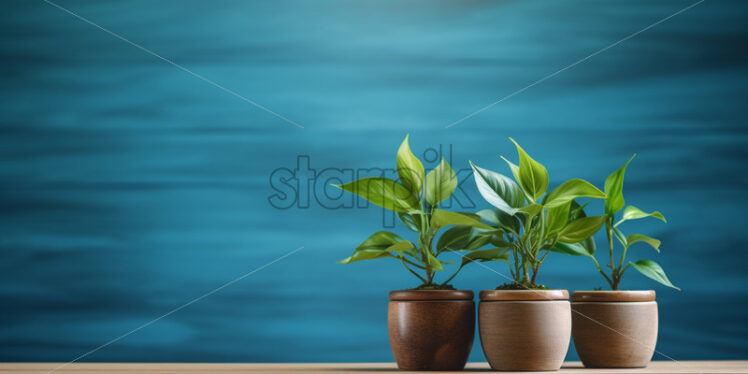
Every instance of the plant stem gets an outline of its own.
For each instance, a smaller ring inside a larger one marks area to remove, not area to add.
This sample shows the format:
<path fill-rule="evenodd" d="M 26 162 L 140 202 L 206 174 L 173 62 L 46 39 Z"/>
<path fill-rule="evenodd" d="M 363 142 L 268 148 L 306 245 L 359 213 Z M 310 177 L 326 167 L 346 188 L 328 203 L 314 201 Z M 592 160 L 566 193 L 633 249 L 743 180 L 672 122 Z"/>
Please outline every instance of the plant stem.
<path fill-rule="evenodd" d="M 536 278 L 539 271 L 539 268 L 542 263 L 547 255 L 550 253 L 550 249 L 547 249 L 546 251 L 536 264 L 533 270 L 533 274 L 531 282 L 533 284 L 535 284 Z"/>
<path fill-rule="evenodd" d="M 430 235 L 431 231 L 429 228 L 429 235 L 427 235 L 427 245 L 426 250 L 430 255 L 435 257 L 434 252 L 433 254 L 432 247 L 433 236 L 431 233 Z M 428 280 L 430 285 L 433 281 L 434 275 L 435 273 L 429 262 L 427 262 Z"/>
<path fill-rule="evenodd" d="M 426 284 L 431 284 L 431 283 L 433 276 L 432 274 L 433 272 L 431 265 L 428 259 L 428 255 L 424 252 L 422 253 L 423 259 L 423 261 L 425 265 L 425 269 L 427 279 L 425 281 Z M 425 252 L 425 249 L 421 250 Z"/>
<path fill-rule="evenodd" d="M 402 263 L 405 268 L 410 272 L 421 280 L 425 284 L 427 283 L 426 279 L 425 279 L 418 274 L 413 270 L 406 265 L 404 257 L 400 257 Z"/>
<path fill-rule="evenodd" d="M 445 281 L 441 284 L 443 286 L 448 284 L 448 282 L 452 280 L 459 272 L 462 269 L 463 265 L 460 265 L 457 269 L 452 276 L 451 276 Z"/>
<path fill-rule="evenodd" d="M 590 257 L 593 261 L 597 269 L 603 276 L 609 284 L 612 289 L 615 290 L 617 286 L 617 284 L 614 288 L 614 284 L 613 282 L 603 270 L 594 256 L 590 256 Z"/>
<path fill-rule="evenodd" d="M 609 246 L 609 250 L 610 262 L 611 268 L 615 269 L 615 263 L 613 251 L 612 230 L 613 229 L 610 225 L 610 222 L 613 220 L 609 217 L 607 221 L 606 219 L 606 229 L 607 239 Z"/>
<path fill-rule="evenodd" d="M 606 275 L 606 278 L 609 282 L 611 286 L 612 290 L 617 290 L 619 285 L 621 276 L 620 271 L 620 265 L 616 267 L 614 256 L 613 240 L 612 240 L 614 225 L 613 227 L 614 216 L 608 216 L 605 223 L 607 239 L 609 247 L 609 252 L 610 262 L 609 266 L 611 269 L 611 276 L 609 279 Z"/>
<path fill-rule="evenodd" d="M 623 246 L 623 250 L 620 258 L 619 265 L 619 270 L 622 276 L 622 272 L 620 269 L 623 265 L 625 261 L 625 258 L 627 250 L 627 246 Z"/>
<path fill-rule="evenodd" d="M 514 264 L 515 270 L 513 278 L 516 283 L 519 283 L 520 273 L 520 269 L 518 255 L 518 249 L 514 247 L 513 252 L 514 260 Z"/>
<path fill-rule="evenodd" d="M 532 277 L 530 282 L 531 284 L 535 284 L 535 282 L 537 275 L 539 266 L 539 262 L 533 269 L 533 272 Z"/>
<path fill-rule="evenodd" d="M 509 264 L 510 276 L 511 274 L 512 279 L 516 281 L 517 277 L 517 274 L 515 273 L 515 269 L 513 268 L 511 264 Z M 511 251 L 514 253 L 515 260 L 516 262 L 516 253 L 515 251 Z"/>
<path fill-rule="evenodd" d="M 432 278 L 433 278 L 432 269 L 429 260 L 428 254 L 426 251 L 431 251 L 427 245 L 428 241 L 427 237 L 430 229 L 429 223 L 431 219 L 424 214 L 419 214 L 419 218 L 421 223 L 419 236 L 418 243 L 419 251 L 421 255 L 421 262 L 425 265 L 421 268 L 426 272 L 426 279 L 419 277 L 426 285 L 431 284 Z"/>
<path fill-rule="evenodd" d="M 618 286 L 622 278 L 623 274 L 630 265 L 628 263 L 626 266 L 621 269 L 617 272 L 617 277 L 615 285 L 614 290 L 618 290 Z M 623 264 L 621 263 L 619 266 L 620 266 Z"/>

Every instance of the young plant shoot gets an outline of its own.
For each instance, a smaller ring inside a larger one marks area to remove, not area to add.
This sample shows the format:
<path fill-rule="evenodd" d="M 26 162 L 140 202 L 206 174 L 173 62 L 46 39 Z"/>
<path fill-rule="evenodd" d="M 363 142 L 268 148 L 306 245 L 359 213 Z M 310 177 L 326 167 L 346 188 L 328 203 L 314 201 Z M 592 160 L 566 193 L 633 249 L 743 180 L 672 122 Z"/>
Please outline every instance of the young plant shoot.
<path fill-rule="evenodd" d="M 499 173 L 481 168 L 471 162 L 477 187 L 483 198 L 496 209 L 478 211 L 478 215 L 497 230 L 492 233 L 479 231 L 478 235 L 490 235 L 489 242 L 496 247 L 504 249 L 510 254 L 510 271 L 514 282 L 497 287 L 501 289 L 542 289 L 546 287 L 535 284 L 539 269 L 548 254 L 560 243 L 578 243 L 586 241 L 604 225 L 606 216 L 586 217 L 582 208 L 574 199 L 586 197 L 600 199 L 605 198 L 605 194 L 593 185 L 581 179 L 570 179 L 546 194 L 549 182 L 547 169 L 528 155 L 517 142 L 510 138 L 515 145 L 519 156 L 519 166 L 502 157 L 509 167 L 514 177 L 515 181 Z"/>
<path fill-rule="evenodd" d="M 443 158 L 437 167 L 426 174 L 422 162 L 410 151 L 407 135 L 397 153 L 396 163 L 399 182 L 385 177 L 375 177 L 365 178 L 341 185 L 334 186 L 355 194 L 376 205 L 395 212 L 406 227 L 418 235 L 414 243 L 388 231 L 380 231 L 373 234 L 354 250 L 351 256 L 338 262 L 348 264 L 356 261 L 388 258 L 396 260 L 423 283 L 416 289 L 454 289 L 449 283 L 466 264 L 473 261 L 508 260 L 504 250 L 497 248 L 476 250 L 488 243 L 490 235 L 480 235 L 481 232 L 493 232 L 495 229 L 481 222 L 478 214 L 451 212 L 439 209 L 439 204 L 448 199 L 458 185 L 456 174 Z M 437 259 L 443 252 L 452 250 L 467 251 L 460 264 L 452 275 L 441 283 L 435 282 L 436 273 L 444 270 L 444 265 L 453 263 Z M 443 232 L 435 244 L 437 232 L 449 226 L 454 226 Z"/>
<path fill-rule="evenodd" d="M 650 217 L 658 219 L 666 223 L 665 217 L 658 211 L 647 213 L 634 206 L 629 205 L 624 208 L 625 202 L 622 192 L 625 171 L 628 165 L 633 159 L 635 154 L 627 163 L 607 177 L 604 187 L 606 195 L 604 207 L 605 219 L 605 229 L 609 253 L 609 263 L 605 266 L 611 270 L 607 274 L 595 257 L 595 246 L 583 243 L 573 244 L 559 244 L 556 249 L 561 252 L 573 255 L 580 255 L 590 257 L 598 270 L 608 283 L 612 290 L 618 290 L 623 274 L 630 266 L 644 275 L 666 286 L 680 290 L 671 283 L 661 266 L 652 260 L 644 259 L 634 262 L 626 262 L 627 250 L 636 243 L 645 243 L 659 253 L 661 241 L 642 234 L 631 234 L 626 236 L 619 227 L 623 222 Z M 621 245 L 620 258 L 616 261 L 614 247 L 615 240 Z M 616 214 L 623 209 L 621 220 L 616 221 Z"/>

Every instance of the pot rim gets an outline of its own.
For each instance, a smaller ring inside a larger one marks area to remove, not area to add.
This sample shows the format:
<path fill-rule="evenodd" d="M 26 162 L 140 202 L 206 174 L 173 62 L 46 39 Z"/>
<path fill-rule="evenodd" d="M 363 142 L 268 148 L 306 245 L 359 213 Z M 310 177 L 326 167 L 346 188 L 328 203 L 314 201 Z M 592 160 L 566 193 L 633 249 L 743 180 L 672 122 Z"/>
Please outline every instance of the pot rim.
<path fill-rule="evenodd" d="M 566 289 L 552 289 L 550 290 L 482 290 L 479 295 L 481 301 L 545 301 L 568 300 L 570 295 Z"/>
<path fill-rule="evenodd" d="M 442 300 L 468 300 L 472 301 L 474 297 L 473 291 L 465 290 L 394 290 L 389 293 L 389 299 L 392 301 L 419 301 Z"/>
<path fill-rule="evenodd" d="M 575 291 L 571 297 L 572 302 L 642 302 L 655 301 L 656 297 L 656 294 L 654 290 L 620 290 L 614 291 L 608 290 L 606 291 Z"/>

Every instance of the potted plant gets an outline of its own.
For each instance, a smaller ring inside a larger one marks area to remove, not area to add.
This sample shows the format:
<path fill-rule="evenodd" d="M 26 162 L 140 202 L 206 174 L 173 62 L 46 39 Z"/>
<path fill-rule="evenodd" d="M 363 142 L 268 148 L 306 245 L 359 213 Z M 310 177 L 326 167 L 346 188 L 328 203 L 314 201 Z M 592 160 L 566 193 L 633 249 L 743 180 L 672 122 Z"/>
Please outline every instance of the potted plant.
<path fill-rule="evenodd" d="M 658 320 L 657 304 L 655 300 L 655 290 L 625 291 L 619 290 L 621 279 L 627 269 L 633 268 L 642 274 L 668 287 L 678 289 L 670 281 L 661 267 L 655 261 L 644 259 L 634 262 L 627 262 L 626 258 L 628 249 L 637 243 L 644 243 L 659 253 L 660 241 L 642 234 L 625 235 L 618 226 L 627 221 L 650 217 L 666 222 L 665 217 L 658 211 L 647 213 L 632 205 L 624 207 L 625 203 L 622 192 L 625 171 L 632 159 L 606 178 L 604 190 L 606 194 L 604 207 L 605 217 L 605 229 L 608 247 L 609 262 L 606 266 L 610 273 L 605 272 L 595 257 L 595 246 L 588 243 L 576 244 L 562 244 L 557 247 L 560 251 L 575 255 L 583 255 L 590 258 L 599 272 L 609 284 L 611 291 L 576 291 L 572 296 L 572 308 L 574 312 L 572 323 L 574 342 L 578 355 L 586 367 L 614 367 L 618 368 L 645 367 L 652 358 L 657 340 Z M 620 257 L 616 260 L 614 245 L 615 241 L 620 242 Z M 616 221 L 616 213 L 623 211 L 620 219 Z"/>
<path fill-rule="evenodd" d="M 506 160 L 516 182 L 501 174 L 472 165 L 476 184 L 481 196 L 496 209 L 480 211 L 479 215 L 496 229 L 488 241 L 497 247 L 507 249 L 511 282 L 490 290 L 480 291 L 479 330 L 484 354 L 494 370 L 528 370 L 537 371 L 558 370 L 563 362 L 568 348 L 571 330 L 571 316 L 567 290 L 550 289 L 536 283 L 540 267 L 546 257 L 558 243 L 578 243 L 586 240 L 601 228 L 606 216 L 586 217 L 582 207 L 573 200 L 584 197 L 593 198 L 605 198 L 604 192 L 582 179 L 570 179 L 546 194 L 549 178 L 545 167 L 530 157 L 512 138 L 519 155 L 519 166 Z M 480 235 L 490 235 L 487 231 Z"/>
<path fill-rule="evenodd" d="M 394 259 L 422 283 L 414 289 L 391 291 L 388 309 L 388 327 L 390 344 L 398 366 L 401 370 L 462 370 L 467 360 L 473 343 L 475 325 L 475 308 L 472 291 L 456 290 L 449 283 L 464 266 L 474 260 L 485 261 L 506 258 L 503 250 L 496 248 L 476 250 L 486 244 L 489 236 L 477 235 L 478 231 L 494 231 L 492 227 L 485 225 L 476 214 L 452 212 L 439 209 L 439 204 L 448 199 L 457 186 L 457 177 L 444 158 L 436 168 L 426 174 L 423 165 L 411 151 L 406 136 L 397 153 L 397 171 L 400 182 L 383 177 L 363 178 L 337 187 L 360 196 L 374 204 L 395 212 L 406 227 L 416 233 L 414 241 L 406 240 L 389 231 L 378 231 L 353 250 L 351 256 L 338 262 L 348 264 L 362 260 L 383 259 Z M 439 254 L 454 250 L 468 251 L 453 275 L 438 283 L 435 278 L 449 262 L 438 260 Z M 442 233 L 436 241 L 437 233 L 449 226 L 453 226 Z"/>

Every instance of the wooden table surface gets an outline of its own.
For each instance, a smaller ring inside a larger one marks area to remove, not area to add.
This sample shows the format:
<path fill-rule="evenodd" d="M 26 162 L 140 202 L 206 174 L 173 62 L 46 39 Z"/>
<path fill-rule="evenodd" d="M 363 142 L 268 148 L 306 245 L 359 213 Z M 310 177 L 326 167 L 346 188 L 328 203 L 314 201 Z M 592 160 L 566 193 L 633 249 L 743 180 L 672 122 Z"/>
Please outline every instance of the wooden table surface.
<path fill-rule="evenodd" d="M 142 373 L 164 374 L 169 373 L 205 374 L 210 373 L 269 373 L 273 374 L 292 373 L 363 373 L 398 372 L 394 363 L 295 363 L 291 364 L 251 363 L 78 363 L 71 364 L 54 363 L 0 363 L 0 373 L 4 374 L 11 373 L 26 374 L 47 373 L 51 372 L 65 374 L 75 373 L 86 374 L 110 373 L 115 374 Z M 645 369 L 584 369 L 579 362 L 567 362 L 559 373 L 575 373 L 579 374 L 606 373 L 732 373 L 748 373 L 748 361 L 654 361 Z M 469 363 L 464 372 L 479 371 L 490 371 L 488 363 Z"/>

